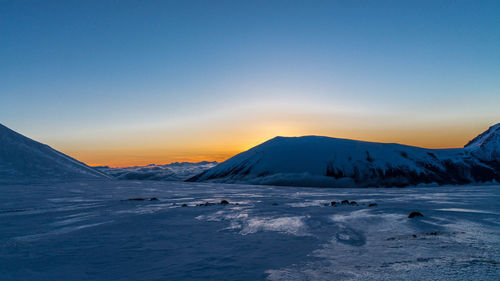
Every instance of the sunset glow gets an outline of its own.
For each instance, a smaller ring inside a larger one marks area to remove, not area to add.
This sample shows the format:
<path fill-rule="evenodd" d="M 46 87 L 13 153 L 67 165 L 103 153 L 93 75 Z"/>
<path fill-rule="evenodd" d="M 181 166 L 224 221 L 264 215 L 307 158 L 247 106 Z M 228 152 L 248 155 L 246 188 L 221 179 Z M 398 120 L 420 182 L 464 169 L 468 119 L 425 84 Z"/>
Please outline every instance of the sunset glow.
<path fill-rule="evenodd" d="M 378 142 L 399 143 L 430 148 L 447 148 L 462 147 L 471 139 L 485 129 L 488 125 L 479 128 L 473 124 L 459 128 L 453 127 L 453 125 L 438 127 L 439 126 L 420 127 L 416 130 L 402 127 L 384 127 L 366 128 L 354 123 L 349 127 L 345 124 L 340 126 L 333 123 L 330 128 L 322 126 L 320 120 L 311 120 L 309 124 L 303 124 L 303 122 L 278 123 L 264 122 L 260 124 L 247 124 L 240 129 L 235 128 L 219 129 L 213 128 L 209 130 L 200 132 L 199 127 L 193 130 L 199 132 L 195 135 L 186 132 L 184 136 L 170 137 L 167 131 L 156 130 L 147 134 L 142 133 L 136 135 L 151 135 L 151 138 L 135 138 L 132 133 L 128 138 L 117 136 L 112 142 L 117 145 L 100 150 L 94 149 L 96 145 L 91 142 L 87 143 L 57 143 L 53 146 L 66 153 L 91 165 L 106 165 L 114 167 L 136 166 L 152 164 L 164 164 L 174 162 L 222 161 L 276 136 L 289 136 L 318 135 Z M 89 149 L 80 149 L 87 146 Z M 96 144 L 101 141 L 95 140 Z M 76 145 L 79 149 L 74 149 Z"/>
<path fill-rule="evenodd" d="M 422 4 L 399 2 L 317 1 L 308 5 L 301 1 L 209 1 L 158 1 L 82 1 L 66 3 L 51 2 L 17 6 L 14 1 L 0 9 L 0 30 L 4 44 L 0 44 L 0 119 L 3 124 L 27 136 L 45 143 L 91 165 L 129 166 L 180 161 L 223 160 L 276 136 L 320 135 L 380 142 L 394 142 L 433 148 L 460 147 L 479 132 L 500 121 L 500 85 L 500 47 L 498 5 L 493 3 L 477 5 L 472 0 L 441 4 L 431 1 Z"/>

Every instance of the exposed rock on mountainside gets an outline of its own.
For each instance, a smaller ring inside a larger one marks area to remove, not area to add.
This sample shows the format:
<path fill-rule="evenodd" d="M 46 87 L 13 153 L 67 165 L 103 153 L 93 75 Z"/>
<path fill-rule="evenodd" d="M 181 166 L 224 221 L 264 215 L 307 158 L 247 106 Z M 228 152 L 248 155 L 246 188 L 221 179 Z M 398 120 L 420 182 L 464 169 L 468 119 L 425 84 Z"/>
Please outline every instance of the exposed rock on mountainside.
<path fill-rule="evenodd" d="M 462 184 L 500 181 L 500 124 L 497 124 L 468 143 L 465 148 L 451 149 L 428 149 L 392 143 L 377 143 L 317 136 L 291 137 L 277 137 L 235 156 L 211 169 L 192 177 L 189 181 L 206 181 L 230 183 L 241 183 L 277 185 L 338 187 L 401 186 L 424 184 Z"/>

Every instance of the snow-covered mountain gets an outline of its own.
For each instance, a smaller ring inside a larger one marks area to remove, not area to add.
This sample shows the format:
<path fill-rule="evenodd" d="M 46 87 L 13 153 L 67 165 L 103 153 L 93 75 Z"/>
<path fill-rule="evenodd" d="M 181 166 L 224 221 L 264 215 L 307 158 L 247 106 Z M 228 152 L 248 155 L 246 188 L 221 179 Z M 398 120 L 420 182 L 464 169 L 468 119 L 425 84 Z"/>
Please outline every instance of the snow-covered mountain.
<path fill-rule="evenodd" d="M 40 179 L 99 178 L 110 178 L 107 175 L 88 166 L 44 144 L 37 142 L 18 133 L 0 124 L 0 181 Z"/>
<path fill-rule="evenodd" d="M 465 145 L 465 149 L 467 150 L 476 157 L 484 161 L 500 161 L 500 123 L 491 127 L 486 131 L 475 138 Z"/>
<path fill-rule="evenodd" d="M 210 162 L 204 161 L 202 162 L 192 163 L 188 162 L 174 163 L 162 165 L 155 165 L 153 164 L 145 166 L 141 166 L 117 168 L 112 168 L 105 166 L 93 167 L 99 170 L 118 179 L 129 180 L 148 180 L 171 181 L 182 181 L 211 168 L 215 166 L 218 162 Z"/>
<path fill-rule="evenodd" d="M 253 148 L 237 155 L 207 171 L 193 177 L 188 181 L 206 181 L 230 183 L 242 183 L 276 185 L 340 187 L 397 186 L 424 184 L 463 184 L 475 182 L 483 182 L 500 181 L 500 124 L 497 124 L 467 144 L 464 148 L 452 149 L 428 149 L 392 143 L 380 143 L 316 136 L 292 137 L 276 137 Z"/>

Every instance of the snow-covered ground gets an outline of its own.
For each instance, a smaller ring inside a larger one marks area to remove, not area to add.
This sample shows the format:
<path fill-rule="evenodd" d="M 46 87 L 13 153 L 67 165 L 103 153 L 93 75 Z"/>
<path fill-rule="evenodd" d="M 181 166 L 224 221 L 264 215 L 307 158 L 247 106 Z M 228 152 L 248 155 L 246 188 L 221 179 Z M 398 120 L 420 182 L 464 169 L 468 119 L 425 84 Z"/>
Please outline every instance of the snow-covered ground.
<path fill-rule="evenodd" d="M 79 181 L 64 183 L 20 185 L 0 185 L 2 196 L 0 204 L 0 280 L 287 280 L 498 280 L 500 273 L 500 186 L 468 186 L 390 189 L 332 189 L 196 183 L 140 181 Z M 225 198 L 230 204 L 224 205 L 196 206 L 206 202 L 218 203 Z M 413 211 L 420 211 L 424 216 L 410 219 L 407 215 Z M 357 201 L 357 205 L 340 204 L 341 200 Z M 336 207 L 329 206 L 331 201 L 336 201 Z M 122 201 L 137 198 L 148 199 Z M 372 202 L 378 206 L 369 207 Z"/>

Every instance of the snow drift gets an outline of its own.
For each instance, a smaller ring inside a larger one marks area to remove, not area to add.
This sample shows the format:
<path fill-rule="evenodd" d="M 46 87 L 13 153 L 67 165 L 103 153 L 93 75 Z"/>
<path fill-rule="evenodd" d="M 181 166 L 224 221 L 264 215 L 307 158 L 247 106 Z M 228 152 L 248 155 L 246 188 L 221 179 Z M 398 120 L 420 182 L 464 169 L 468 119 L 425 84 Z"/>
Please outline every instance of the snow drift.
<path fill-rule="evenodd" d="M 103 178 L 109 178 L 109 176 L 90 167 L 44 144 L 37 142 L 18 133 L 0 124 L 0 181 L 39 179 L 70 179 L 78 178 L 82 179 Z"/>
<path fill-rule="evenodd" d="M 464 148 L 450 149 L 428 149 L 392 143 L 380 143 L 316 136 L 290 137 L 277 137 L 265 142 L 187 180 L 189 181 L 206 181 L 230 183 L 243 183 L 273 185 L 308 186 L 341 187 L 398 186 L 425 184 L 466 184 L 476 182 L 500 181 L 500 124 L 497 124 L 468 143 Z"/>

